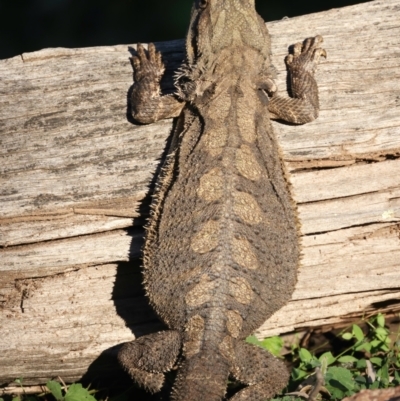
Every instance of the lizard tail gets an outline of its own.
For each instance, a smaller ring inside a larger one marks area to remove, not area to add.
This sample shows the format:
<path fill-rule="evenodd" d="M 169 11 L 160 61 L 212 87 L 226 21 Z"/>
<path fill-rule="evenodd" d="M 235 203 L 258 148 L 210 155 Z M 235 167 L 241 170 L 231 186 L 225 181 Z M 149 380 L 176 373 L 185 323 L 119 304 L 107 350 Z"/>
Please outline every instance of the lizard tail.
<path fill-rule="evenodd" d="M 183 346 L 181 363 L 173 389 L 171 400 L 176 401 L 222 401 L 226 393 L 228 379 L 234 357 L 234 339 L 226 328 L 228 319 L 226 309 L 218 305 L 212 305 L 212 303 L 221 304 L 223 300 L 216 297 L 200 312 L 196 311 L 188 313 L 188 319 L 183 332 L 182 340 Z"/>
<path fill-rule="evenodd" d="M 223 400 L 226 392 L 227 382 L 229 375 L 229 362 L 220 353 L 200 352 L 200 353 L 184 360 L 181 365 L 174 386 L 172 396 L 172 401 L 219 401 Z"/>

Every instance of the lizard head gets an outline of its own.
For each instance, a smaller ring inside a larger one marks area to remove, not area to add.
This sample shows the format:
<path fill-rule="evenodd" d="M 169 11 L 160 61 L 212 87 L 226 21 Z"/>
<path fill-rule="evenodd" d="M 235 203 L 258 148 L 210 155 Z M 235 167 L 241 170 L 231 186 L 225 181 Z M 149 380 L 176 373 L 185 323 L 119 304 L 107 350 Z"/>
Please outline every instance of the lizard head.
<path fill-rule="evenodd" d="M 232 47 L 233 44 L 238 47 L 251 47 L 259 51 L 269 53 L 269 43 L 265 43 L 268 36 L 264 21 L 257 13 L 255 9 L 255 0 L 195 0 L 192 9 L 191 18 L 186 41 L 187 57 L 188 64 L 192 65 L 202 57 L 208 58 L 212 54 L 216 54 L 225 48 Z"/>

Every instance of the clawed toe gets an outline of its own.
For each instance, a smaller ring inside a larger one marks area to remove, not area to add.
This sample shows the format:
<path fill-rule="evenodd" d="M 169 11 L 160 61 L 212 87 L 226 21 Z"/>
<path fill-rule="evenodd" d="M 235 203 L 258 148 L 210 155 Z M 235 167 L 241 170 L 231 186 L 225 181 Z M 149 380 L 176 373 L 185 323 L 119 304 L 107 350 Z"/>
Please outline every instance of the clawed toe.
<path fill-rule="evenodd" d="M 305 52 L 309 51 L 313 49 L 316 49 L 319 45 L 323 43 L 323 38 L 321 35 L 317 35 L 317 36 L 309 38 L 306 39 L 303 43 L 302 47 L 302 51 Z"/>
<path fill-rule="evenodd" d="M 316 36 L 311 38 L 307 38 L 303 43 L 300 42 L 295 44 L 292 49 L 292 54 L 289 54 L 286 58 L 286 63 L 289 67 L 294 65 L 295 63 L 297 68 L 302 68 L 309 71 L 314 71 L 318 63 L 321 56 L 326 58 L 327 54 L 325 50 L 319 46 L 323 43 L 323 39 L 321 35 Z"/>
<path fill-rule="evenodd" d="M 145 77 L 151 77 L 156 80 L 160 80 L 164 72 L 164 66 L 162 62 L 161 52 L 156 51 L 154 44 L 150 42 L 147 52 L 142 44 L 138 43 L 137 48 L 137 55 L 131 57 L 132 64 L 134 71 L 134 77 L 135 81 L 138 81 Z"/>

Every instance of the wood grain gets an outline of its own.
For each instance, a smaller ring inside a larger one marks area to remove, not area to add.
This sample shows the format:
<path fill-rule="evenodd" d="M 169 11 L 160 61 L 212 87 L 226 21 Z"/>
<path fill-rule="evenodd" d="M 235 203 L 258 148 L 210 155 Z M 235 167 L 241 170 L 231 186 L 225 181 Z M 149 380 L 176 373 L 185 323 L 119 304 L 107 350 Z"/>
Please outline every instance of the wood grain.
<path fill-rule="evenodd" d="M 161 327 L 144 298 L 141 286 L 139 255 L 143 232 L 142 225 L 148 213 L 149 193 L 172 126 L 171 119 L 147 126 L 134 124 L 127 111 L 133 72 L 129 60 L 135 44 L 83 49 L 47 49 L 0 61 L 0 356 L 0 384 L 8 384 L 18 377 L 24 377 L 24 383 L 38 384 L 58 375 L 67 381 L 104 374 L 119 375 L 115 357 L 119 344 Z M 298 283 L 292 301 L 263 325 L 256 335 L 263 336 L 323 325 L 338 324 L 377 310 L 400 311 L 400 0 L 385 0 L 372 2 L 267 24 L 273 43 L 273 60 L 278 72 L 277 81 L 281 91 L 285 91 L 286 73 L 283 60 L 289 45 L 317 33 L 324 36 L 328 59 L 322 62 L 317 73 L 320 90 L 321 111 L 319 119 L 301 127 L 274 123 L 290 175 L 302 225 L 303 256 Z M 156 44 L 168 65 L 162 88 L 172 92 L 172 74 L 184 57 L 183 40 Z"/>

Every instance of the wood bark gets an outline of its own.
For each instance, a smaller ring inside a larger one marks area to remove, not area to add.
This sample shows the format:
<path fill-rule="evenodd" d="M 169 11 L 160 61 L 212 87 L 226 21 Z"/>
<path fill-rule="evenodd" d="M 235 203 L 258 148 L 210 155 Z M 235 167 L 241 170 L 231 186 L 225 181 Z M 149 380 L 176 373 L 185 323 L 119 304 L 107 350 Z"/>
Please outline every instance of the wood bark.
<path fill-rule="evenodd" d="M 0 246 L 0 384 L 6 384 L 21 376 L 26 383 L 38 384 L 58 375 L 66 381 L 117 371 L 115 356 L 119 344 L 162 327 L 147 304 L 141 285 L 139 256 L 143 233 L 142 224 L 148 213 L 148 194 L 172 127 L 172 119 L 146 126 L 134 124 L 128 113 L 132 71 L 129 60 L 135 44 L 83 49 L 47 49 L 0 61 Z M 269 23 L 273 48 L 273 62 L 277 69 L 280 92 L 286 89 L 286 73 L 283 60 L 289 45 L 315 34 L 323 35 L 328 58 L 320 64 L 317 75 L 320 92 L 321 111 L 318 120 L 303 126 L 273 123 L 289 170 L 302 225 L 303 257 L 293 300 L 264 324 L 257 334 L 261 337 L 315 326 L 335 324 L 376 311 L 399 311 L 400 304 L 400 0 L 385 0 Z M 173 90 L 172 74 L 184 57 L 184 41 L 156 43 L 168 66 L 162 87 L 166 92 Z"/>

